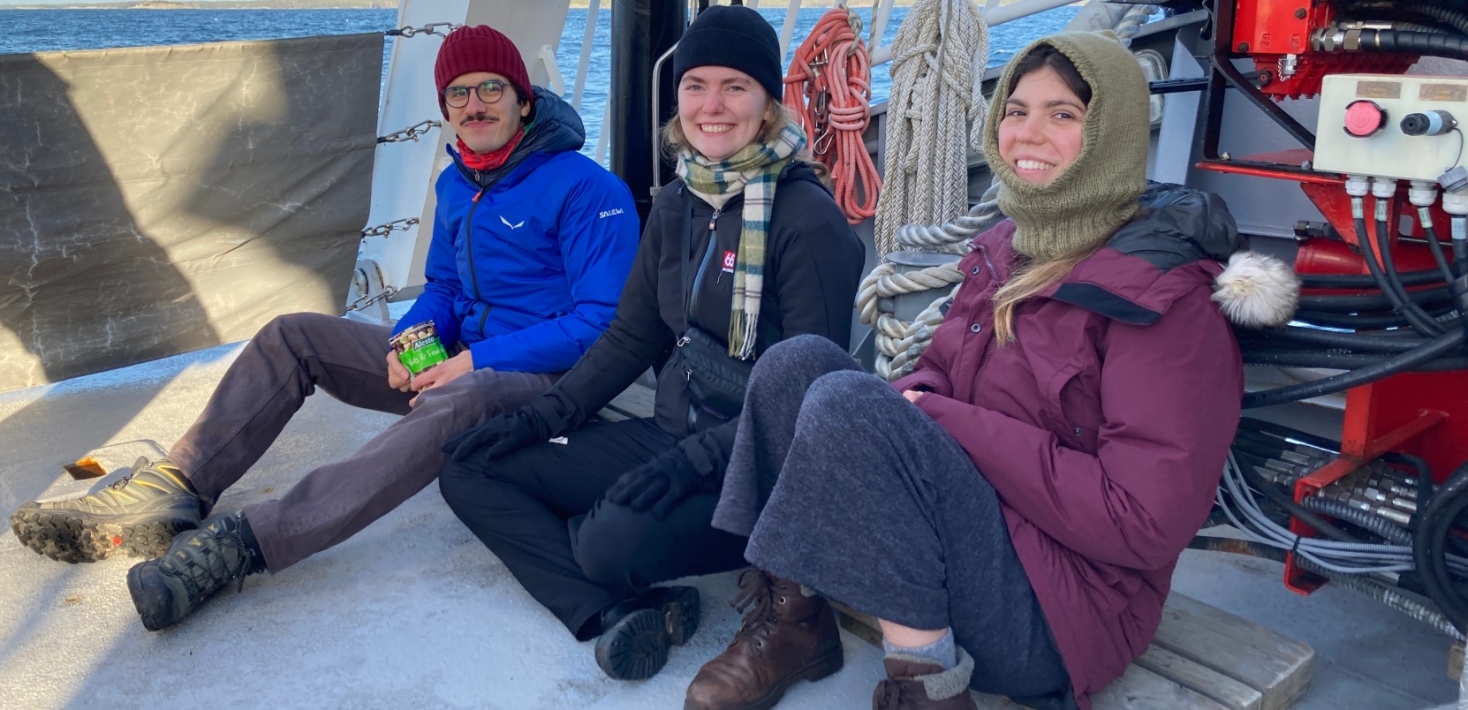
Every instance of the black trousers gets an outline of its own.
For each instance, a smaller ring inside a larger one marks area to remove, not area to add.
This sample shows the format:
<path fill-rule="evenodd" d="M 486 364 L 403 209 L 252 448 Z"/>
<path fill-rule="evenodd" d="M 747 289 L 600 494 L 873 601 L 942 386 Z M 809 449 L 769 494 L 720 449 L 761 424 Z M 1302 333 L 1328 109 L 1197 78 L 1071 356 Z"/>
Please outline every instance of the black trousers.
<path fill-rule="evenodd" d="M 673 447 L 678 439 L 659 428 L 650 418 L 617 422 L 592 422 L 567 435 L 567 444 L 547 443 L 534 445 L 494 462 L 475 457 L 446 465 L 439 476 L 442 495 L 456 515 L 499 557 L 532 596 L 549 609 L 581 641 L 600 634 L 599 612 L 662 581 L 741 568 L 746 538 L 711 528 L 710 522 L 717 499 L 715 494 L 694 495 L 683 501 L 662 520 L 603 500 L 604 493 L 620 476 Z"/>

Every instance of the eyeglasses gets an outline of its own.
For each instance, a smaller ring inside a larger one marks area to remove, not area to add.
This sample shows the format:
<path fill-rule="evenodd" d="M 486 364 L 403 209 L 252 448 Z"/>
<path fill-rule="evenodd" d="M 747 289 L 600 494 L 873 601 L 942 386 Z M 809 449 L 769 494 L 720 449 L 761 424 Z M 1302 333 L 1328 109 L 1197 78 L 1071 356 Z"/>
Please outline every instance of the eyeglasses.
<path fill-rule="evenodd" d="M 444 89 L 443 96 L 446 105 L 453 108 L 462 108 L 468 104 L 471 89 L 483 104 L 489 105 L 498 102 L 504 94 L 506 87 L 506 83 L 498 80 L 488 80 L 473 87 L 459 86 L 450 86 Z"/>

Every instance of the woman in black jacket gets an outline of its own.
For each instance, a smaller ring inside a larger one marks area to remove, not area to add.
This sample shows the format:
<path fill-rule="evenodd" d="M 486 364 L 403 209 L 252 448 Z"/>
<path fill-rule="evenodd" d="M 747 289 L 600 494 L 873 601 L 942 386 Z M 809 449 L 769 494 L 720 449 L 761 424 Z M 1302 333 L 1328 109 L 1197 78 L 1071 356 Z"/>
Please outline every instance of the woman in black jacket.
<path fill-rule="evenodd" d="M 650 587 L 656 582 L 742 567 L 745 539 L 709 527 L 743 400 L 743 377 L 760 352 L 793 335 L 816 334 L 848 347 L 853 302 L 864 261 L 863 247 L 811 166 L 800 158 L 806 135 L 779 101 L 782 86 L 778 42 L 773 29 L 751 8 L 715 5 L 702 12 L 680 41 L 673 62 L 680 111 L 663 130 L 667 148 L 677 156 L 679 178 L 662 189 L 653 204 L 634 266 L 609 329 L 549 393 L 525 407 L 463 433 L 444 446 L 451 456 L 440 476 L 441 492 L 452 509 L 536 597 L 581 641 L 599 637 L 595 658 L 611 678 L 649 678 L 665 664 L 669 645 L 686 643 L 699 623 L 699 593 L 691 587 Z M 651 366 L 659 373 L 654 418 L 608 423 L 591 418 Z"/>

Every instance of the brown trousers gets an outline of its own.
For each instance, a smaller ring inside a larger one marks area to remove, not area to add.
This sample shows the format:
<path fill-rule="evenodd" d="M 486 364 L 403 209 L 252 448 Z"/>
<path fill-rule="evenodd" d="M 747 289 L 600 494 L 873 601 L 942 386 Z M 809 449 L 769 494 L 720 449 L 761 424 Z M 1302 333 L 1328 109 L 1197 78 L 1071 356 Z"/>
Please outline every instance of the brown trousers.
<path fill-rule="evenodd" d="M 200 496 L 212 503 L 265 453 L 293 415 L 317 387 L 347 405 L 404 415 L 349 457 L 311 470 L 280 499 L 245 506 L 244 511 L 271 571 L 279 571 L 349 538 L 418 492 L 437 477 L 444 458 L 439 448 L 449 437 L 503 411 L 521 406 L 548 389 L 557 376 L 547 374 L 477 370 L 423 393 L 413 408 L 407 403 L 414 396 L 388 387 L 386 359 L 390 329 L 325 315 L 301 313 L 281 316 L 268 323 L 245 347 L 227 371 L 199 418 L 170 452 L 170 458 L 186 474 Z"/>

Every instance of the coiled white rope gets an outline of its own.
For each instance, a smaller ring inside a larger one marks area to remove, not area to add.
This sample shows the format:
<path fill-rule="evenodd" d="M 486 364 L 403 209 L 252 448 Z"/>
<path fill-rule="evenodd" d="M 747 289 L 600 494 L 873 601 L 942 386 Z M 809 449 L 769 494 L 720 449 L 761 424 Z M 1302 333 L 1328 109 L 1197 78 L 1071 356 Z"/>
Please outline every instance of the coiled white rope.
<path fill-rule="evenodd" d="M 932 332 L 943 319 L 942 304 L 951 296 L 951 292 L 935 300 L 912 322 L 901 321 L 894 316 L 890 300 L 895 296 L 957 286 L 963 279 L 963 274 L 957 268 L 957 262 L 899 274 L 892 263 L 881 263 L 863 280 L 857 296 L 862 322 L 872 326 L 876 332 L 877 355 L 875 365 L 876 373 L 891 381 L 911 372 L 918 358 L 931 339 Z"/>
<path fill-rule="evenodd" d="M 969 0 L 916 0 L 893 41 L 892 92 L 888 104 L 884 188 L 876 214 L 875 243 L 881 259 L 899 247 L 959 254 L 983 218 L 968 209 L 968 150 L 982 146 L 983 117 L 987 107 L 980 89 L 988 55 L 988 29 L 979 7 Z M 876 372 L 891 381 L 911 371 L 942 317 L 941 305 L 949 296 L 937 299 L 911 323 L 895 318 L 891 301 L 896 296 L 952 286 L 963 280 L 954 263 L 900 274 L 891 263 L 882 263 L 863 281 L 856 300 L 863 322 L 876 330 Z"/>
<path fill-rule="evenodd" d="M 904 223 L 935 224 L 967 212 L 968 185 L 967 164 L 968 148 L 980 149 L 986 104 L 980 89 L 988 55 L 988 29 L 980 10 L 971 0 L 917 0 L 905 18 L 892 45 L 892 92 L 888 103 L 884 188 L 876 215 L 875 242 L 881 258 L 894 249 L 896 228 Z"/>

